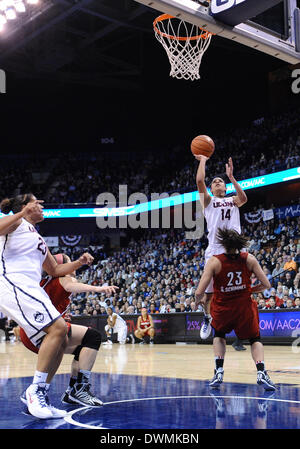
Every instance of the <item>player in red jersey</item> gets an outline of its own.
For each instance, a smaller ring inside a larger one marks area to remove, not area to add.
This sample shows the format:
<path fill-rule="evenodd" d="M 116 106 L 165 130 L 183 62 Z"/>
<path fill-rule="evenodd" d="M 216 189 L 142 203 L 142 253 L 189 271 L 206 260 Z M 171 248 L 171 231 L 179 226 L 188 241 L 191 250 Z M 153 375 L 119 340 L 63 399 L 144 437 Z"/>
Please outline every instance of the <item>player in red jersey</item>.
<path fill-rule="evenodd" d="M 72 362 L 70 383 L 68 388 L 62 398 L 62 403 L 73 404 L 79 404 L 92 407 L 103 405 L 102 401 L 94 396 L 90 390 L 90 385 L 89 381 L 92 369 L 96 359 L 101 342 L 101 335 L 97 330 L 84 326 L 72 324 L 67 321 L 66 313 L 70 303 L 70 297 L 72 293 L 90 292 L 107 293 L 114 293 L 118 287 L 114 286 L 107 286 L 103 287 L 84 284 L 76 280 L 74 272 L 72 275 L 56 278 L 47 277 L 42 280 L 40 285 L 43 287 L 50 298 L 56 309 L 60 312 L 67 322 L 68 332 L 65 342 L 56 361 L 58 367 L 64 354 L 74 354 L 74 358 Z M 36 347 L 29 339 L 23 329 L 20 329 L 20 335 L 22 343 L 31 351 L 38 353 L 41 342 Z M 71 262 L 69 257 L 63 254 L 59 254 L 54 256 L 59 264 Z M 54 366 L 53 372 L 48 372 L 47 382 L 46 386 L 48 386 L 56 370 Z M 21 400 L 26 403 L 25 395 L 21 395 Z"/>
<path fill-rule="evenodd" d="M 263 346 L 260 340 L 259 319 L 258 311 L 256 302 L 251 298 L 251 294 L 270 288 L 270 284 L 268 280 L 255 257 L 249 253 L 240 251 L 248 246 L 248 239 L 234 230 L 218 228 L 218 242 L 224 247 L 225 253 L 209 258 L 196 291 L 196 304 L 205 301 L 204 297 L 205 289 L 212 279 L 214 283 L 214 292 L 211 306 L 212 326 L 214 330 L 213 346 L 215 357 L 215 370 L 213 379 L 210 383 L 210 387 L 219 387 L 223 380 L 223 367 L 226 348 L 226 334 L 234 330 L 240 340 L 249 340 L 251 347 L 251 353 L 257 369 L 257 383 L 263 385 L 266 390 L 275 390 L 276 388 L 265 371 Z M 253 272 L 261 283 L 251 288 L 251 276 Z"/>
<path fill-rule="evenodd" d="M 155 333 L 153 320 L 151 316 L 147 313 L 147 309 L 142 307 L 141 312 L 141 316 L 138 317 L 137 324 L 137 328 L 134 334 L 137 338 L 142 340 L 143 341 L 139 344 L 144 344 L 145 342 L 144 338 L 147 334 L 150 338 L 150 344 L 154 344 L 154 337 Z"/>

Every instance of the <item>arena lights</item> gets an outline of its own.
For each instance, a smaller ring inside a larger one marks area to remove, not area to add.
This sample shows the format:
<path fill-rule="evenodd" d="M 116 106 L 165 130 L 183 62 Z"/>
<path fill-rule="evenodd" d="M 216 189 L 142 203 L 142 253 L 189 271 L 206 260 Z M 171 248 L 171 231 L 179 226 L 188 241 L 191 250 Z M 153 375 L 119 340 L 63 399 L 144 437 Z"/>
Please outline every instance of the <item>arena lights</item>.
<path fill-rule="evenodd" d="M 26 5 L 35 5 L 39 3 L 39 0 L 0 0 L 0 31 L 4 30 L 5 25 L 8 21 L 12 21 L 17 19 L 19 14 L 25 13 L 27 9 L 26 10 Z"/>

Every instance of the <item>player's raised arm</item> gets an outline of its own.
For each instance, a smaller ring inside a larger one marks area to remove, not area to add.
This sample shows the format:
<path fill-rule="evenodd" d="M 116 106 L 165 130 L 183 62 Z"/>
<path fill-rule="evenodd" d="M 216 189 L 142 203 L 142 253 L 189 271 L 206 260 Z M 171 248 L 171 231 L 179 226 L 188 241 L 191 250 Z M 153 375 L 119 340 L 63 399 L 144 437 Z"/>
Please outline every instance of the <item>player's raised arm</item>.
<path fill-rule="evenodd" d="M 210 202 L 211 198 L 208 192 L 206 187 L 205 180 L 206 162 L 208 158 L 206 156 L 200 155 L 195 155 L 195 158 L 200 162 L 198 168 L 196 176 L 196 182 L 200 197 L 200 202 L 202 206 L 202 208 L 206 208 Z"/>
<path fill-rule="evenodd" d="M 54 277 L 62 277 L 72 273 L 77 270 L 84 265 L 91 265 L 94 259 L 89 253 L 85 253 L 79 257 L 76 261 L 63 264 L 58 264 L 53 256 L 48 249 L 47 255 L 43 265 L 43 270 L 51 276 Z"/>
<path fill-rule="evenodd" d="M 239 207 L 240 207 L 246 203 L 248 199 L 247 196 L 240 186 L 236 180 L 233 175 L 233 165 L 232 158 L 230 157 L 227 164 L 226 165 L 226 173 L 229 179 L 234 186 L 235 189 L 237 193 L 237 195 L 233 197 L 234 199 L 235 204 Z"/>
<path fill-rule="evenodd" d="M 60 282 L 62 286 L 67 292 L 74 293 L 92 292 L 114 294 L 118 288 L 118 287 L 113 285 L 111 286 L 95 286 L 79 282 L 73 277 L 66 276 L 62 278 L 60 278 Z"/>
<path fill-rule="evenodd" d="M 0 235 L 8 234 L 14 231 L 21 223 L 21 219 L 28 215 L 40 210 L 40 205 L 44 202 L 41 200 L 35 200 L 27 203 L 22 209 L 22 210 L 11 215 L 4 217 L 0 220 Z M 10 204 L 12 200 L 6 199 L 1 202 L 1 210 L 4 214 L 8 214 L 12 209 Z"/>
<path fill-rule="evenodd" d="M 254 286 L 251 290 L 252 293 L 258 293 L 270 288 L 272 286 L 271 285 L 268 279 L 264 273 L 258 261 L 253 255 L 249 254 L 248 253 L 247 262 L 247 266 L 251 272 L 252 271 L 255 274 L 257 278 L 260 282 L 260 284 Z"/>

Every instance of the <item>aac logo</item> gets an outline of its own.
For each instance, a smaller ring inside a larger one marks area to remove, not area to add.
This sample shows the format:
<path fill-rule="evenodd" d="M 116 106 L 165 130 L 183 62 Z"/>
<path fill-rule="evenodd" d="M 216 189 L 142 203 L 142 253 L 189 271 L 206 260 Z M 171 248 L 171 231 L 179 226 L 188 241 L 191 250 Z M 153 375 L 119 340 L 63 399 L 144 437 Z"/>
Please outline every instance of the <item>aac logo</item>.
<path fill-rule="evenodd" d="M 246 1 L 247 0 L 212 0 L 211 3 L 211 10 L 212 14 L 217 14 L 229 9 L 237 5 Z"/>

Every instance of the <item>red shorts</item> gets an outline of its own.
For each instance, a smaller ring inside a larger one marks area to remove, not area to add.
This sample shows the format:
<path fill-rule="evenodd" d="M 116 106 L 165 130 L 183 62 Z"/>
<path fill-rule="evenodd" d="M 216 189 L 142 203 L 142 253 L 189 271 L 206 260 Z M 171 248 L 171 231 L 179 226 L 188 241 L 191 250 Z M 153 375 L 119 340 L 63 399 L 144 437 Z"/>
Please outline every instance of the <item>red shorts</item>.
<path fill-rule="evenodd" d="M 145 335 L 146 335 L 150 336 L 149 331 L 148 329 L 144 334 Z M 144 331 L 144 330 L 142 327 L 141 329 Z"/>
<path fill-rule="evenodd" d="M 25 332 L 21 327 L 20 329 L 20 338 L 24 346 L 31 351 L 35 353 L 38 353 L 39 351 L 39 347 L 36 347 L 27 336 Z M 70 331 L 71 327 L 71 323 L 70 322 L 66 322 L 68 329 L 67 335 L 69 336 Z"/>
<path fill-rule="evenodd" d="M 226 334 L 230 333 L 233 330 L 239 339 L 244 340 L 251 338 L 255 338 L 260 335 L 259 322 L 259 316 L 257 307 L 257 303 L 253 300 L 241 301 L 235 301 L 230 305 L 227 303 L 225 308 L 223 304 L 217 304 L 212 300 L 210 311 L 212 318 L 211 324 L 215 331 Z"/>

